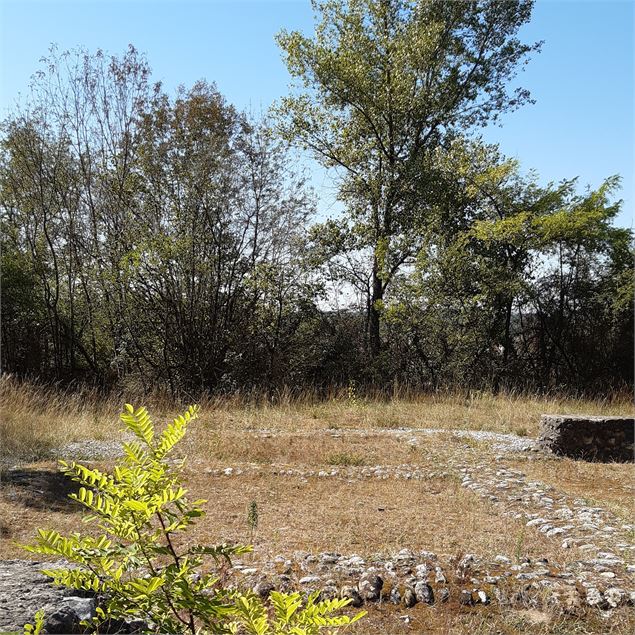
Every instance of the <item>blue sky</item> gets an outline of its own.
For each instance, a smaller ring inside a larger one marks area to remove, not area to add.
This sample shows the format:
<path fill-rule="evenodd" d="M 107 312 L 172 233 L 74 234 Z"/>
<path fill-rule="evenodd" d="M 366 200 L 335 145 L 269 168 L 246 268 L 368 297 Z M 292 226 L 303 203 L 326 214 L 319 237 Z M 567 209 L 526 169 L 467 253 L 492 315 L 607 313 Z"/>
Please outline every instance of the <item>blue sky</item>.
<path fill-rule="evenodd" d="M 0 0 L 1 40 L 0 111 L 3 117 L 12 108 L 19 93 L 26 90 L 30 76 L 38 69 L 38 61 L 53 41 L 62 49 L 83 45 L 90 49 L 101 48 L 112 53 L 121 53 L 130 42 L 147 54 L 156 80 L 161 80 L 168 90 L 204 78 L 215 83 L 228 100 L 241 109 L 265 110 L 272 101 L 286 93 L 289 79 L 273 37 L 282 27 L 312 32 L 312 11 L 308 0 L 159 1 L 155 0 L 79 0 L 68 2 L 49 0 Z M 485 130 L 486 140 L 499 143 L 505 154 L 519 159 L 526 170 L 535 169 L 543 182 L 579 176 L 581 189 L 588 184 L 596 188 L 604 178 L 615 173 L 622 175 L 624 207 L 617 223 L 629 227 L 633 225 L 634 182 L 634 117 L 633 109 L 635 0 L 567 1 L 538 0 L 531 23 L 520 33 L 527 41 L 546 40 L 542 50 L 519 76 L 518 83 L 530 89 L 536 102 L 504 117 L 502 126 Z M 323 176 L 316 172 L 315 183 L 323 199 L 323 214 L 329 207 L 330 194 Z"/>

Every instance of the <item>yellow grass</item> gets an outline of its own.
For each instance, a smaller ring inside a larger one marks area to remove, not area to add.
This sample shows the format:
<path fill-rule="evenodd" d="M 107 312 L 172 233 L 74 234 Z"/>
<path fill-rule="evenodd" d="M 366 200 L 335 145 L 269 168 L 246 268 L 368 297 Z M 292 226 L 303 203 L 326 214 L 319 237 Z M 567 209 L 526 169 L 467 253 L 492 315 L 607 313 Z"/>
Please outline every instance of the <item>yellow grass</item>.
<path fill-rule="evenodd" d="M 284 392 L 273 401 L 263 398 L 231 397 L 219 398 L 204 395 L 199 400 L 202 414 L 200 425 L 210 431 L 284 430 L 289 431 L 331 430 L 357 428 L 376 429 L 422 427 L 497 431 L 532 436 L 537 434 L 540 416 L 544 413 L 633 414 L 633 408 L 629 394 L 618 394 L 599 399 L 579 399 L 562 396 L 541 396 L 517 394 L 492 394 L 477 392 L 466 394 L 443 392 L 416 395 L 398 394 L 391 399 L 348 399 L 346 392 L 337 393 L 323 401 L 310 394 L 294 397 Z M 118 415 L 125 402 L 146 405 L 157 419 L 171 417 L 179 411 L 183 404 L 176 404 L 164 395 L 150 395 L 143 398 L 129 394 L 101 397 L 94 391 L 40 387 L 5 376 L 0 378 L 0 455 L 18 458 L 42 458 L 51 447 L 85 439 L 119 439 Z"/>
<path fill-rule="evenodd" d="M 575 549 L 564 550 L 538 532 L 525 530 L 524 523 L 497 514 L 489 504 L 477 502 L 473 493 L 461 487 L 455 478 L 435 478 L 423 481 L 321 479 L 317 477 L 277 476 L 267 473 L 227 477 L 211 475 L 197 469 L 189 469 L 184 475 L 185 484 L 195 497 L 206 497 L 208 517 L 188 534 L 187 539 L 202 545 L 223 542 L 250 543 L 252 538 L 247 519 L 248 507 L 253 500 L 257 503 L 259 520 L 253 541 L 258 559 L 268 559 L 280 553 L 290 554 L 294 551 L 356 553 L 366 556 L 381 553 L 393 554 L 405 547 L 451 556 L 472 552 L 486 556 L 501 554 L 511 557 L 546 557 L 560 563 L 580 557 Z M 16 474 L 8 472 L 0 492 L 0 517 L 8 523 L 0 540 L 0 558 L 26 557 L 13 542 L 29 543 L 37 527 L 55 528 L 64 533 L 76 530 L 81 516 L 81 508 L 69 501 L 58 480 L 53 463 L 42 463 Z"/>

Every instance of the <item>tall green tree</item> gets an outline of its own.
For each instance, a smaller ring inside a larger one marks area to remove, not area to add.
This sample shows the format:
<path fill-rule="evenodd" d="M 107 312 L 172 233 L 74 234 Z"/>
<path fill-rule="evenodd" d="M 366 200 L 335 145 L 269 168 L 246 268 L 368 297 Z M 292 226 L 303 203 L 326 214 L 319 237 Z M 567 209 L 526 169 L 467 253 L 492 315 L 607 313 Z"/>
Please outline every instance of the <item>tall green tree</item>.
<path fill-rule="evenodd" d="M 437 165 L 446 175 L 447 189 L 439 202 L 435 241 L 421 251 L 415 268 L 396 279 L 387 308 L 387 323 L 391 352 L 409 366 L 391 371 L 415 377 L 424 383 L 492 388 L 519 386 L 543 389 L 568 386 L 591 391 L 621 381 L 628 383 L 631 372 L 632 311 L 623 310 L 632 303 L 632 267 L 629 258 L 630 230 L 612 226 L 621 204 L 613 198 L 620 179 L 609 178 L 596 190 L 578 194 L 576 179 L 540 186 L 535 175 L 522 176 L 518 162 L 505 159 L 495 146 L 458 142 L 437 156 Z"/>
<path fill-rule="evenodd" d="M 291 75 L 298 80 L 295 93 L 281 101 L 278 111 L 281 132 L 311 152 L 324 167 L 337 169 L 340 197 L 346 208 L 343 220 L 328 227 L 328 241 L 366 252 L 368 287 L 368 342 L 370 355 L 375 358 L 381 350 L 381 318 L 384 296 L 396 273 L 415 257 L 434 207 L 433 152 L 461 131 L 483 125 L 530 99 L 525 89 L 507 90 L 508 82 L 539 44 L 524 44 L 517 38 L 518 29 L 531 18 L 532 0 L 451 2 L 431 0 L 329 0 L 313 3 L 318 22 L 313 39 L 296 32 L 283 32 L 277 37 Z"/>

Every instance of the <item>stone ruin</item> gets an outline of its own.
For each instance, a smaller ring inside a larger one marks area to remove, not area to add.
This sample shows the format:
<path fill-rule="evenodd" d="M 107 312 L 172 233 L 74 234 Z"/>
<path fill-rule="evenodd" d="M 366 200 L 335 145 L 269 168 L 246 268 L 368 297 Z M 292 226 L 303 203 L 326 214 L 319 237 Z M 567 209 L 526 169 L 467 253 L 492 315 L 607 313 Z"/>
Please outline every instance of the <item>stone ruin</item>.
<path fill-rule="evenodd" d="M 541 448 L 558 455 L 579 459 L 607 462 L 635 462 L 634 449 L 634 441 L 635 419 L 631 417 L 567 415 L 542 415 L 538 443 Z"/>

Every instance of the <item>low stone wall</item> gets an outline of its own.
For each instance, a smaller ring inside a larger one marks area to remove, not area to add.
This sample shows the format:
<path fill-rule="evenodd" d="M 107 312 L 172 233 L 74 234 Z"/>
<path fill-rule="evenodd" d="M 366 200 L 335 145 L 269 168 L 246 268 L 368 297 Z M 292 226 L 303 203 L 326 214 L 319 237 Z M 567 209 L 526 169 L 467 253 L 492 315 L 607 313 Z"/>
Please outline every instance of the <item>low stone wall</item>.
<path fill-rule="evenodd" d="M 558 455 L 589 460 L 609 462 L 613 461 L 626 462 L 634 462 L 634 441 L 635 419 L 630 417 L 569 415 L 542 415 L 538 443 L 541 448 Z"/>

